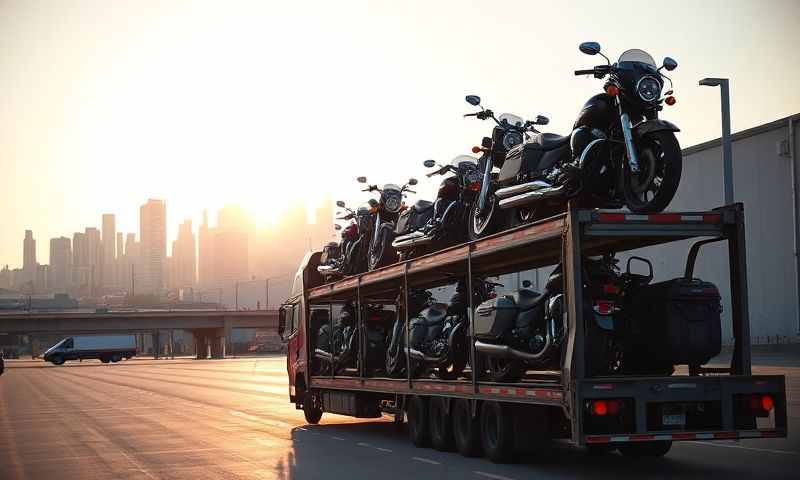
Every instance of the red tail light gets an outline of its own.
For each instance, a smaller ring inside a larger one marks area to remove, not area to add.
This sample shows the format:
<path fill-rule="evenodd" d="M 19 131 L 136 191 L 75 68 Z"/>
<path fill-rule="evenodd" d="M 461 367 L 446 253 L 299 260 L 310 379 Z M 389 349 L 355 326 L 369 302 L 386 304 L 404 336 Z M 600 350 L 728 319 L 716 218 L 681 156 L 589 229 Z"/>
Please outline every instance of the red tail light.
<path fill-rule="evenodd" d="M 608 300 L 598 300 L 595 302 L 594 311 L 601 315 L 610 315 L 616 311 L 615 302 Z"/>
<path fill-rule="evenodd" d="M 467 185 L 467 188 L 472 191 L 479 192 L 481 188 L 481 183 L 479 182 L 474 182 Z"/>
<path fill-rule="evenodd" d="M 621 404 L 620 400 L 612 399 L 607 400 L 596 400 L 591 402 L 590 407 L 591 414 L 597 416 L 608 416 L 606 415 L 617 416 L 620 412 Z"/>
<path fill-rule="evenodd" d="M 771 395 L 767 394 L 762 395 L 760 394 L 752 394 L 749 399 L 749 406 L 752 412 L 768 412 L 774 409 L 774 400 Z"/>

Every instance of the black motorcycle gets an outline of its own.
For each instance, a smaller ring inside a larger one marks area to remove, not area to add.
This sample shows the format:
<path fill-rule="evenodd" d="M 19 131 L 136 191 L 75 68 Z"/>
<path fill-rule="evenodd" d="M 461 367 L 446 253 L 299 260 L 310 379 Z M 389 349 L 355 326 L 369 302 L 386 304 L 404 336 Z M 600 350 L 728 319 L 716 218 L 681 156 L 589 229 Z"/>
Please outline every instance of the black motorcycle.
<path fill-rule="evenodd" d="M 360 369 L 359 358 L 359 348 L 360 336 L 356 309 L 351 302 L 343 306 L 333 330 L 329 323 L 324 323 L 318 330 L 314 353 L 317 365 L 315 369 L 318 374 L 329 374 L 332 367 L 336 374 L 342 374 L 348 369 Z M 365 305 L 362 311 L 365 316 L 366 338 L 365 372 L 369 375 L 383 370 L 383 355 L 386 337 L 385 325 L 390 322 L 394 315 L 391 311 L 382 309 L 381 305 Z"/>
<path fill-rule="evenodd" d="M 404 207 L 403 199 L 405 192 L 416 193 L 408 187 L 417 184 L 417 180 L 412 178 L 402 187 L 395 184 L 386 184 L 381 188 L 376 185 L 369 185 L 363 191 L 380 193 L 379 200 L 371 200 L 371 215 L 369 228 L 365 232 L 369 241 L 367 252 L 367 266 L 369 271 L 397 262 L 398 257 L 396 250 L 391 246 L 394 239 L 395 225 L 401 211 Z M 367 183 L 366 177 L 358 177 L 358 183 Z"/>
<path fill-rule="evenodd" d="M 620 208 L 625 206 L 634 213 L 659 212 L 666 208 L 674 196 L 680 181 L 683 156 L 674 133 L 680 131 L 674 124 L 657 118 L 664 105 L 673 105 L 671 81 L 661 70 L 671 71 L 677 67 L 676 61 L 666 56 L 661 67 L 657 67 L 651 55 L 634 48 L 623 53 L 616 63 L 598 66 L 592 69 L 575 71 L 576 75 L 593 75 L 599 79 L 608 78 L 604 86 L 605 93 L 594 96 L 583 107 L 569 137 L 548 133 L 536 134 L 507 152 L 493 192 L 500 210 L 517 212 L 516 220 L 527 221 L 542 218 L 555 210 L 562 210 L 566 200 L 578 199 L 580 206 L 592 208 Z M 600 54 L 600 45 L 594 42 L 580 44 L 580 51 L 590 55 Z M 662 94 L 665 80 L 670 82 L 670 89 Z"/>
<path fill-rule="evenodd" d="M 406 368 L 407 361 L 411 366 L 412 377 L 426 376 L 432 370 L 440 379 L 455 379 L 460 376 L 469 360 L 468 337 L 468 315 L 469 301 L 466 284 L 463 280 L 458 282 L 455 292 L 448 303 L 432 302 L 430 293 L 425 290 L 412 290 L 409 294 L 409 319 L 408 344 L 405 338 L 405 318 L 398 317 L 392 329 L 386 356 L 386 371 L 391 376 L 400 376 Z M 478 303 L 494 295 L 494 288 L 499 284 L 475 278 L 473 302 Z"/>
<path fill-rule="evenodd" d="M 456 156 L 448 165 L 438 165 L 437 169 L 427 174 L 427 176 L 454 174 L 446 177 L 441 182 L 435 202 L 420 200 L 401 214 L 395 230 L 396 237 L 392 245 L 400 254 L 401 259 L 411 258 L 463 242 L 465 238 L 465 226 L 471 207 L 481 188 L 482 175 L 478 167 L 478 160 L 474 157 L 466 155 Z M 437 166 L 434 160 L 425 160 L 424 165 L 429 168 Z"/>
<path fill-rule="evenodd" d="M 364 227 L 370 223 L 371 214 L 370 212 L 371 206 L 362 206 L 355 211 L 347 207 L 343 201 L 337 201 L 335 205 L 346 210 L 336 220 L 349 222 L 343 227 L 339 224 L 335 225 L 337 231 L 341 230 L 341 239 L 339 243 L 331 242 L 323 248 L 320 264 L 317 268 L 318 272 L 327 277 L 342 277 L 364 272 L 366 269 L 365 254 L 361 252 L 368 242 L 364 237 Z"/>

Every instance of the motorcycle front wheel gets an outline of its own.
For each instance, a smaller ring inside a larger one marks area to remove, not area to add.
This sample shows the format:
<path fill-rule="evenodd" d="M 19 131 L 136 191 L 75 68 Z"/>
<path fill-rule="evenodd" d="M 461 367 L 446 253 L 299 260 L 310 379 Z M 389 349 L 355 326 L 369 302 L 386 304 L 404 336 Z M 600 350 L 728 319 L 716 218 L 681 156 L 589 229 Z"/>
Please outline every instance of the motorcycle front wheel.
<path fill-rule="evenodd" d="M 393 234 L 389 233 L 389 230 L 383 228 L 379 233 L 379 237 L 374 247 L 370 249 L 368 257 L 368 270 L 371 271 L 396 262 L 397 256 L 397 252 L 391 244 L 393 240 Z"/>
<path fill-rule="evenodd" d="M 485 208 L 479 212 L 479 201 L 477 200 L 471 205 L 467 223 L 467 236 L 470 241 L 474 241 L 496 232 L 499 226 L 502 222 L 500 218 L 501 214 L 497 199 L 492 193 L 487 197 Z"/>
<path fill-rule="evenodd" d="M 640 139 L 637 146 L 640 171 L 635 174 L 631 172 L 627 163 L 624 168 L 623 193 L 627 207 L 634 213 L 655 213 L 663 211 L 669 204 L 673 198 L 679 185 L 682 171 L 682 155 L 680 146 L 673 132 L 667 131 L 657 131 L 646 135 Z"/>

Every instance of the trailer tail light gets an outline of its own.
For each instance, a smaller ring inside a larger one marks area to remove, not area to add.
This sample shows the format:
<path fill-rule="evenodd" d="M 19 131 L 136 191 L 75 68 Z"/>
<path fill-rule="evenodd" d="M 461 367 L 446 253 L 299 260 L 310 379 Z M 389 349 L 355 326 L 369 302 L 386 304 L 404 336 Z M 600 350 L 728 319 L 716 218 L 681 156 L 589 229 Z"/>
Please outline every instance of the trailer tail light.
<path fill-rule="evenodd" d="M 605 399 L 601 400 L 595 400 L 590 402 L 590 413 L 595 416 L 614 416 L 618 415 L 621 409 L 622 401 L 615 399 Z"/>
<path fill-rule="evenodd" d="M 751 414 L 758 416 L 767 416 L 774 408 L 774 400 L 772 396 L 768 394 L 750 394 L 748 400 L 749 404 L 748 406 Z"/>
<path fill-rule="evenodd" d="M 737 429 L 755 429 L 774 428 L 775 415 L 773 413 L 776 407 L 776 402 L 774 394 L 770 393 L 736 394 L 735 405 L 735 425 Z"/>

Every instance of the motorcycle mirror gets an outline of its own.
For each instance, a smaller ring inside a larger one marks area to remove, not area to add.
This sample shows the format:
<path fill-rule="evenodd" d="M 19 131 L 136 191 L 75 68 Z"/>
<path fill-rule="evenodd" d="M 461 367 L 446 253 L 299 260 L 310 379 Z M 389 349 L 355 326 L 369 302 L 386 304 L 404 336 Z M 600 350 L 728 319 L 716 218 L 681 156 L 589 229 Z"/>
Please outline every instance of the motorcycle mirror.
<path fill-rule="evenodd" d="M 667 71 L 671 71 L 678 67 L 677 61 L 670 57 L 665 57 L 663 61 L 663 68 L 667 70 Z"/>
<path fill-rule="evenodd" d="M 524 280 L 522 283 L 522 287 L 528 289 L 526 288 L 530 288 L 532 284 L 530 280 Z"/>
<path fill-rule="evenodd" d="M 535 123 L 539 125 L 545 125 L 549 124 L 549 118 L 541 115 L 537 115 Z"/>
<path fill-rule="evenodd" d="M 481 101 L 480 97 L 476 95 L 467 95 L 465 98 L 466 102 L 474 106 L 479 106 L 479 105 Z"/>
<path fill-rule="evenodd" d="M 340 208 L 345 208 L 345 202 L 340 200 L 338 201 L 336 201 L 336 206 Z"/>
<path fill-rule="evenodd" d="M 600 44 L 596 42 L 584 42 L 579 45 L 579 50 L 583 53 L 589 55 L 595 55 L 600 53 L 601 49 Z"/>
<path fill-rule="evenodd" d="M 364 176 L 360 176 L 355 180 L 360 183 L 365 183 L 367 182 L 367 178 Z"/>
<path fill-rule="evenodd" d="M 483 148 L 491 148 L 493 143 L 492 138 L 488 137 L 483 137 L 482 140 L 481 144 Z"/>
<path fill-rule="evenodd" d="M 418 182 L 417 179 L 413 178 L 410 178 L 408 182 L 408 185 L 415 186 L 413 185 L 417 185 Z"/>
<path fill-rule="evenodd" d="M 337 231 L 342 229 L 342 226 L 339 224 L 335 224 L 335 230 L 337 230 Z"/>
<path fill-rule="evenodd" d="M 427 168 L 431 168 L 435 166 L 436 164 L 435 160 L 430 159 L 423 161 L 423 165 Z"/>

